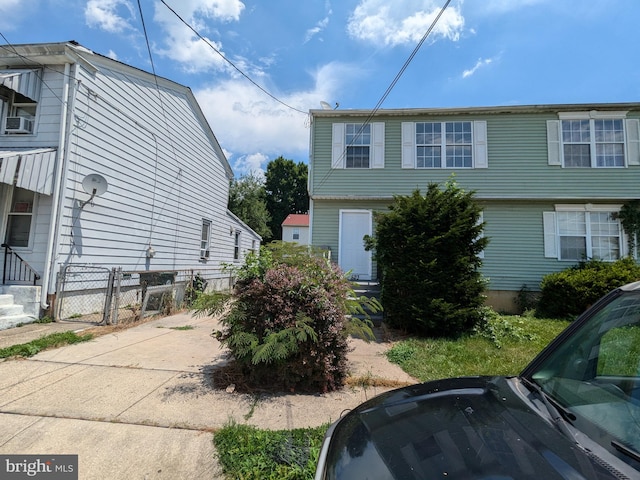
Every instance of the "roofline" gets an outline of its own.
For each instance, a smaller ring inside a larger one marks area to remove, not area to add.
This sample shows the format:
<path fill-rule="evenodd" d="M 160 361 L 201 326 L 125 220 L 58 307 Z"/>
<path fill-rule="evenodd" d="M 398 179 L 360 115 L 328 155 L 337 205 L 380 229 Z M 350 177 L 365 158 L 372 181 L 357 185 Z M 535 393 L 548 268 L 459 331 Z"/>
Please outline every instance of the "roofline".
<path fill-rule="evenodd" d="M 214 148 L 219 156 L 229 180 L 234 177 L 233 171 L 226 156 L 190 87 L 158 75 L 154 74 L 112 58 L 93 51 L 72 40 L 67 42 L 49 43 L 0 45 L 3 55 L 0 59 L 0 66 L 5 65 L 9 67 L 41 67 L 48 64 L 80 63 L 85 67 L 95 72 L 100 69 L 89 59 L 94 56 L 96 62 L 112 63 L 117 65 L 122 69 L 132 71 L 155 80 L 161 85 L 184 92 L 190 100 L 199 118 L 208 129 L 214 144 Z"/>
<path fill-rule="evenodd" d="M 640 103 L 636 102 L 626 103 L 593 103 L 571 104 L 544 104 L 465 107 L 421 108 L 381 109 L 374 111 L 370 109 L 336 109 L 332 110 L 318 109 L 313 109 L 309 111 L 312 117 L 346 117 L 351 116 L 355 117 L 370 116 L 373 111 L 373 116 L 395 116 L 438 115 L 499 114 L 512 113 L 556 113 L 560 111 L 583 111 L 588 110 L 611 111 L 617 110 L 640 111 Z"/>

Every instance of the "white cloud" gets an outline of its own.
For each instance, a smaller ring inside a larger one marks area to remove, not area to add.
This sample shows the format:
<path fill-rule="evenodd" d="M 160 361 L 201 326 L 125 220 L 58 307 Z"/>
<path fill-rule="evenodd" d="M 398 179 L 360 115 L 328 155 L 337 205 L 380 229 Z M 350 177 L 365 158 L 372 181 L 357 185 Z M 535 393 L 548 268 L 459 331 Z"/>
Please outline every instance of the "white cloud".
<path fill-rule="evenodd" d="M 180 19 L 161 2 L 156 3 L 156 8 L 154 20 L 159 23 L 166 34 L 164 38 L 164 47 L 156 47 L 158 53 L 185 65 L 188 71 L 204 71 L 212 68 L 217 69 L 225 68 L 227 62 L 210 47 L 212 46 L 222 54 L 222 44 L 208 37 L 207 20 L 215 20 L 223 22 L 237 21 L 245 7 L 244 3 L 238 0 L 182 0 L 178 6 L 172 7 Z M 190 27 L 184 24 L 180 18 L 203 36 L 210 45 L 208 45 L 197 36 Z"/>
<path fill-rule="evenodd" d="M 386 0 L 361 0 L 349 20 L 347 29 L 350 35 L 354 38 L 372 43 L 381 46 L 393 46 L 407 44 L 416 44 L 423 36 L 439 13 L 442 6 L 434 0 L 404 0 L 396 1 L 391 4 Z M 443 14 L 432 31 L 431 35 L 457 41 L 464 26 L 464 19 L 457 7 L 449 7 Z"/>
<path fill-rule="evenodd" d="M 314 36 L 321 32 L 326 28 L 329 23 L 329 17 L 327 16 L 322 20 L 317 23 L 316 26 L 308 30 L 307 31 L 305 37 L 304 43 L 306 43 L 311 40 Z"/>
<path fill-rule="evenodd" d="M 17 20 L 23 18 L 28 14 L 22 6 L 22 0 L 0 0 L 0 28 L 4 30 L 12 30 L 18 28 L 19 25 Z"/>
<path fill-rule="evenodd" d="M 247 174 L 254 174 L 259 177 L 264 177 L 264 172 L 269 161 L 274 159 L 262 153 L 251 154 L 242 156 L 232 162 L 232 168 L 237 178 Z"/>
<path fill-rule="evenodd" d="M 472 68 L 463 71 L 462 76 L 464 78 L 466 78 L 475 74 L 478 69 L 485 67 L 491 64 L 494 60 L 493 58 L 489 58 L 485 59 L 480 58 Z"/>
<path fill-rule="evenodd" d="M 96 27 L 111 33 L 119 33 L 130 29 L 131 25 L 130 20 L 135 19 L 135 11 L 133 6 L 128 0 L 89 0 L 86 5 L 84 13 L 87 24 L 92 27 Z"/>
<path fill-rule="evenodd" d="M 281 155 L 296 156 L 295 161 L 307 161 L 309 139 L 308 116 L 285 106 L 271 98 L 244 79 L 231 79 L 194 92 L 199 103 L 220 144 L 228 155 L 229 160 L 237 174 L 247 173 L 259 167 L 264 168 L 267 162 Z M 333 63 L 321 67 L 313 74 L 315 82 L 312 88 L 283 95 L 273 93 L 283 102 L 303 112 L 320 107 L 320 101 L 333 99 L 340 86 L 338 82 L 347 82 L 359 74 L 348 65 Z M 234 152 L 242 152 L 242 157 L 234 158 Z"/>

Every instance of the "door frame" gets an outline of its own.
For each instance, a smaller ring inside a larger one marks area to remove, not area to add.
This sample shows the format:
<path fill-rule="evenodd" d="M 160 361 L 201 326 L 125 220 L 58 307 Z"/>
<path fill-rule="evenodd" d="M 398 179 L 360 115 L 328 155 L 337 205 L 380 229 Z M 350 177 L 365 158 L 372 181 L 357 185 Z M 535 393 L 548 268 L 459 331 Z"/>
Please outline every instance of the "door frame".
<path fill-rule="evenodd" d="M 363 214 L 367 214 L 368 218 L 368 228 L 367 235 L 372 235 L 372 231 L 373 225 L 372 220 L 373 212 L 369 209 L 340 209 L 339 212 L 338 246 L 339 250 L 338 255 L 338 263 L 342 269 L 343 261 L 343 254 L 344 250 L 343 245 L 343 237 L 344 231 L 343 222 L 344 214 L 354 213 Z M 363 274 L 355 274 L 360 276 L 356 280 L 372 280 L 372 251 L 365 251 L 367 258 L 367 272 Z"/>

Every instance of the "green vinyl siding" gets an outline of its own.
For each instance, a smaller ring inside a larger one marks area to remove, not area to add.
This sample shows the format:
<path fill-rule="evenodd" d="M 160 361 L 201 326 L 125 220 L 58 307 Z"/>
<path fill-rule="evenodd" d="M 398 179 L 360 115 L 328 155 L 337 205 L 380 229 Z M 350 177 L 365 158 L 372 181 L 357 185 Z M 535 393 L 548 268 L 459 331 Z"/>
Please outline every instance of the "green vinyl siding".
<path fill-rule="evenodd" d="M 566 168 L 549 164 L 547 141 L 547 120 L 559 120 L 558 112 L 603 111 L 627 111 L 627 119 L 640 119 L 640 104 L 600 105 L 487 109 L 378 111 L 370 121 L 385 123 L 384 169 L 355 169 L 331 168 L 333 122 L 353 123 L 364 122 L 370 112 L 318 111 L 313 117 L 311 133 L 310 172 L 309 188 L 313 206 L 312 245 L 331 247 L 334 262 L 339 258 L 339 213 L 341 209 L 362 209 L 385 212 L 395 195 L 410 195 L 416 188 L 424 193 L 430 183 L 442 184 L 454 176 L 461 188 L 473 192 L 484 210 L 485 234 L 491 240 L 484 253 L 482 273 L 488 280 L 488 290 L 517 292 L 523 287 L 535 291 L 546 274 L 566 269 L 576 263 L 545 257 L 543 212 L 554 212 L 556 204 L 597 205 L 620 205 L 629 200 L 640 198 L 640 165 L 632 165 L 622 168 Z M 402 122 L 448 122 L 453 121 L 485 121 L 488 168 L 466 169 L 439 168 L 435 169 L 402 168 Z M 372 270 L 376 276 L 375 261 Z"/>
<path fill-rule="evenodd" d="M 433 118 L 384 116 L 376 117 L 376 121 L 385 121 L 385 164 L 383 169 L 331 169 L 331 132 L 333 123 L 345 119 L 319 117 L 314 119 L 312 163 L 313 169 L 311 189 L 312 196 L 367 196 L 390 197 L 395 194 L 408 194 L 416 188 L 424 188 L 431 182 L 442 183 L 454 173 L 458 182 L 468 189 L 476 191 L 478 198 L 487 199 L 576 199 L 588 197 L 603 199 L 632 199 L 638 196 L 637 186 L 640 181 L 640 165 L 623 168 L 566 168 L 548 165 L 546 121 L 557 119 L 557 115 L 551 113 L 537 114 L 518 114 L 447 116 Z M 401 124 L 406 121 L 459 121 L 463 120 L 487 120 L 488 168 L 476 169 L 401 169 Z"/>

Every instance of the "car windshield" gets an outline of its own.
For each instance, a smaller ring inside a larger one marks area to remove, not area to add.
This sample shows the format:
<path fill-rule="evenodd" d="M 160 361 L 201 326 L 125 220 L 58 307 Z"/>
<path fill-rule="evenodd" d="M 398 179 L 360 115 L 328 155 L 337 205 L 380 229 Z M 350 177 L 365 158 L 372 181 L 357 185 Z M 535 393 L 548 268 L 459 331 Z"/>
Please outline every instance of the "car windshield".
<path fill-rule="evenodd" d="M 568 336 L 562 344 L 524 375 L 536 383 L 545 394 L 565 411 L 565 416 L 576 427 L 608 447 L 612 445 L 635 458 L 640 450 L 640 291 L 627 291 L 614 298 Z"/>

